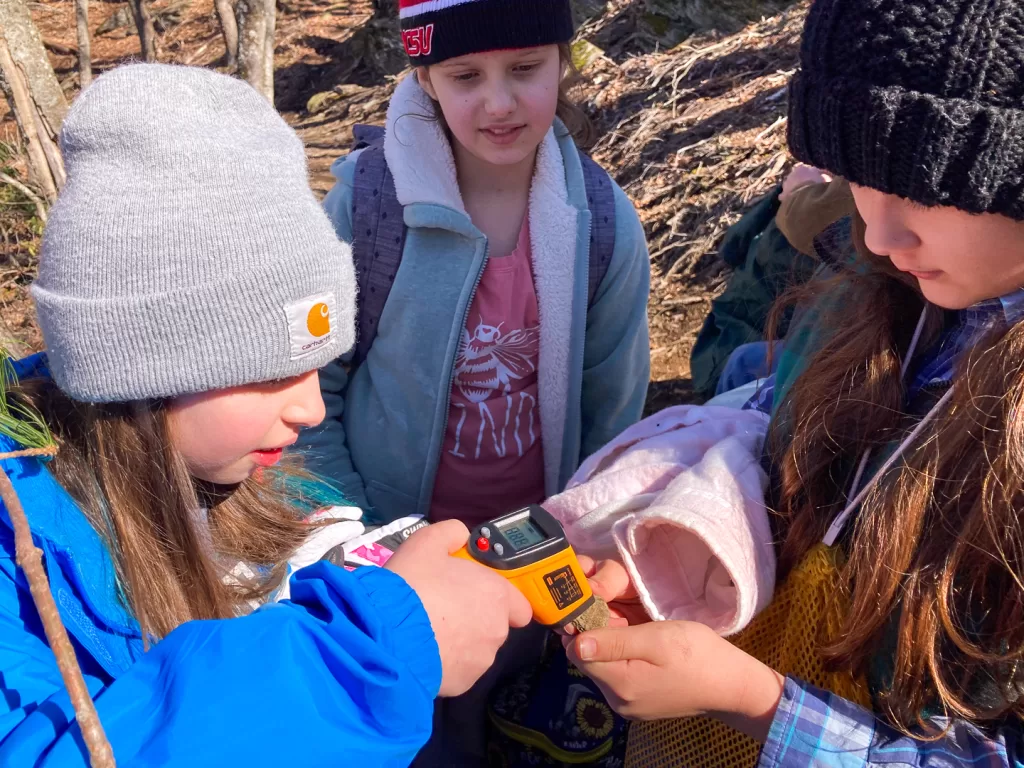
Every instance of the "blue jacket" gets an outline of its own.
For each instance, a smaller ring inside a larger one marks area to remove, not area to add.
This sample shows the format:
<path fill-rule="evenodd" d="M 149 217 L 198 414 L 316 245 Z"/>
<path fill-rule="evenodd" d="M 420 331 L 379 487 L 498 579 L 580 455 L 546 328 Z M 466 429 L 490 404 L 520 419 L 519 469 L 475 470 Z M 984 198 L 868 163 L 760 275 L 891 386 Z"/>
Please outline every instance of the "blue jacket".
<path fill-rule="evenodd" d="M 432 704 L 442 679 L 439 655 L 429 620 L 417 596 L 399 577 L 384 569 L 364 568 L 351 573 L 323 562 L 292 576 L 290 599 L 236 619 L 187 622 L 144 653 L 138 624 L 118 599 L 113 564 L 100 538 L 66 492 L 37 459 L 14 459 L 1 462 L 24 506 L 37 545 L 42 549 L 51 588 L 119 766 L 183 766 L 286 765 L 290 766 L 407 765 L 431 733 Z M 0 766 L 88 766 L 88 760 L 69 699 L 22 574 L 16 565 L 13 532 L 7 510 L 0 505 Z M 40 367 L 39 356 L 18 363 L 19 375 Z M 17 450 L 10 440 L 0 437 L 0 452 Z"/>
<path fill-rule="evenodd" d="M 402 258 L 368 356 L 350 377 L 341 360 L 320 372 L 327 417 L 320 429 L 307 431 L 300 442 L 308 452 L 308 466 L 343 487 L 347 497 L 382 522 L 413 513 L 428 515 L 449 412 L 453 372 L 469 310 L 489 255 L 486 237 L 474 226 L 462 202 L 449 143 L 438 123 L 418 118 L 434 109 L 413 76 L 400 83 L 389 107 L 385 153 L 408 230 Z M 547 495 L 559 492 L 583 460 L 641 417 L 649 379 L 650 361 L 647 318 L 650 266 L 643 229 L 629 198 L 616 186 L 615 248 L 605 277 L 588 311 L 588 284 L 590 216 L 579 154 L 565 128 L 558 122 L 540 146 L 530 194 L 529 209 L 534 275 L 540 318 L 540 348 L 538 365 L 539 409 Z M 324 204 L 341 240 L 352 242 L 353 179 L 358 152 L 333 165 L 338 180 Z"/>

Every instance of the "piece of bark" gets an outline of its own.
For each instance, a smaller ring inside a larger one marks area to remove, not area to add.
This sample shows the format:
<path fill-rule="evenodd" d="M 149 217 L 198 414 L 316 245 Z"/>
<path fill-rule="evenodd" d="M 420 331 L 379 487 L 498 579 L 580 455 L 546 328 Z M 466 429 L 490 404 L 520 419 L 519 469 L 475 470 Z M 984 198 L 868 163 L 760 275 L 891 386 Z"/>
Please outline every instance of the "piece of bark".
<path fill-rule="evenodd" d="M 592 630 L 604 628 L 608 626 L 610 617 L 610 612 L 607 603 L 600 597 L 595 594 L 593 604 L 571 623 L 577 633 L 581 633 Z"/>

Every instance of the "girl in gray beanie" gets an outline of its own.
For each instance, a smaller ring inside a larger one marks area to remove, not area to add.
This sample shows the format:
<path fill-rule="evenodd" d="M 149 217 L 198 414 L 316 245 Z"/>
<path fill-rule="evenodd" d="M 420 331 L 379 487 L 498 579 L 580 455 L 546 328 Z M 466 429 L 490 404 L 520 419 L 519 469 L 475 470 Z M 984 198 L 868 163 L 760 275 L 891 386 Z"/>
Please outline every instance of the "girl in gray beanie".
<path fill-rule="evenodd" d="M 65 121 L 60 140 L 69 177 L 45 231 L 38 281 L 32 288 L 48 352 L 16 362 L 5 403 L 12 414 L 38 410 L 60 449 L 51 463 L 28 457 L 3 460 L 42 551 L 53 593 L 115 756 L 123 765 L 178 765 L 407 763 L 429 736 L 433 697 L 463 693 L 489 665 L 510 627 L 530 621 L 530 605 L 503 579 L 470 562 L 449 557 L 469 536 L 460 522 L 433 526 L 414 536 L 386 566 L 349 572 L 324 561 L 297 572 L 288 583 L 291 599 L 251 612 L 280 586 L 287 560 L 314 528 L 304 520 L 325 498 L 311 478 L 278 462 L 301 428 L 316 426 L 324 415 L 317 370 L 353 346 L 355 295 L 350 249 L 339 241 L 310 189 L 302 143 L 266 101 L 241 81 L 201 69 L 133 64 L 104 75 L 79 97 Z M 10 523 L 4 508 L 0 514 L 0 682 L 7 705 L 0 720 L 0 765 L 88 764 L 71 705 L 16 562 Z M 2 435 L 0 453 L 19 448 L 13 436 Z"/>

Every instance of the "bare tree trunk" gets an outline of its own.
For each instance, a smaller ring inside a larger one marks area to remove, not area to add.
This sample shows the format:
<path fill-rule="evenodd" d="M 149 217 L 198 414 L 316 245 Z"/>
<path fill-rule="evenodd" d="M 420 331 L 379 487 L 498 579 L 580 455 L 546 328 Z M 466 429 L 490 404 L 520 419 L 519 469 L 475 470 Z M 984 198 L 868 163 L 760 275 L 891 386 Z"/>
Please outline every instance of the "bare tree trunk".
<path fill-rule="evenodd" d="M 0 0 L 0 35 L 6 38 L 12 59 L 23 74 L 23 78 L 27 83 L 39 114 L 45 122 L 48 135 L 56 138 L 68 108 L 67 100 L 54 73 L 38 31 L 23 0 Z"/>
<path fill-rule="evenodd" d="M 276 14 L 277 0 L 266 0 L 266 23 L 264 43 L 263 73 L 264 91 L 270 103 L 274 104 L 274 63 L 276 28 Z"/>
<path fill-rule="evenodd" d="M 147 62 L 153 62 L 157 61 L 156 34 L 149 4 L 150 0 L 130 0 L 129 4 L 133 14 L 140 40 L 140 47 L 143 60 Z"/>
<path fill-rule="evenodd" d="M 91 62 L 91 43 L 88 22 L 88 0 L 75 0 L 78 50 L 80 85 L 82 91 L 91 84 L 92 77 Z"/>
<path fill-rule="evenodd" d="M 0 87 L 11 107 L 26 145 L 32 179 L 49 203 L 53 202 L 64 183 L 65 177 L 63 164 L 57 144 L 57 135 L 69 107 L 51 66 L 39 35 L 24 4 L 19 0 L 0 0 Z"/>
<path fill-rule="evenodd" d="M 235 11 L 231 0 L 215 0 L 215 9 L 218 16 L 225 43 L 226 53 L 226 66 L 231 70 L 237 69 L 238 65 L 239 35 Z"/>
<path fill-rule="evenodd" d="M 274 83 L 273 79 L 274 65 L 274 39 L 276 20 L 276 0 L 238 0 L 236 6 L 239 39 L 238 68 L 239 75 L 265 96 L 272 104 L 274 97 Z"/>

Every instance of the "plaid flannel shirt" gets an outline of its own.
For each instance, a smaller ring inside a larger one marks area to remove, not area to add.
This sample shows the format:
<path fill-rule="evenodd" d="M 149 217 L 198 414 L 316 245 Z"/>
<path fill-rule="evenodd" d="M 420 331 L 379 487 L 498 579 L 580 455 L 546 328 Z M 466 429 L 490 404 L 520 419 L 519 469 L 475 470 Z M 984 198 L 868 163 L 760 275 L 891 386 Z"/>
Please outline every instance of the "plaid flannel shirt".
<path fill-rule="evenodd" d="M 1020 728 L 1006 728 L 994 734 L 986 734 L 964 721 L 953 721 L 947 733 L 939 740 L 917 740 L 901 734 L 877 720 L 872 713 L 851 702 L 792 678 L 787 678 L 784 692 L 759 759 L 758 768 L 859 768 L 863 766 L 890 765 L 929 768 L 1024 766 L 1024 742 Z M 948 330 L 915 368 L 910 394 L 932 385 L 950 383 L 955 361 L 978 335 L 995 323 L 1015 324 L 1024 318 L 1024 288 L 1001 298 L 982 302 L 961 312 L 960 323 Z M 771 377 L 745 407 L 770 413 L 775 380 Z"/>
<path fill-rule="evenodd" d="M 921 768 L 994 768 L 1008 766 L 1024 766 L 1024 746 L 1019 728 L 1008 728 L 989 736 L 964 721 L 953 721 L 945 735 L 937 740 L 912 739 L 881 723 L 871 713 L 849 701 L 791 678 L 787 678 L 782 697 L 756 768 L 858 768 L 881 765 Z M 948 723 L 936 722 L 939 729 Z"/>

